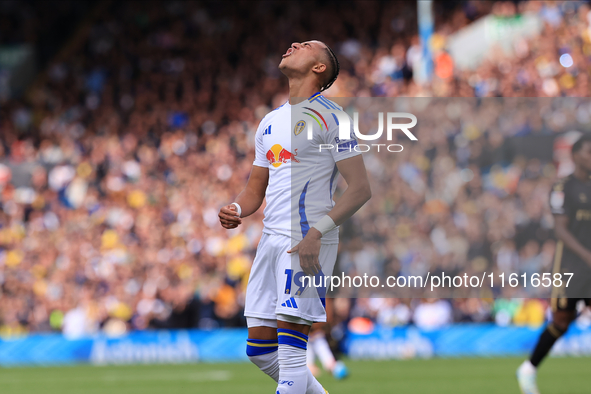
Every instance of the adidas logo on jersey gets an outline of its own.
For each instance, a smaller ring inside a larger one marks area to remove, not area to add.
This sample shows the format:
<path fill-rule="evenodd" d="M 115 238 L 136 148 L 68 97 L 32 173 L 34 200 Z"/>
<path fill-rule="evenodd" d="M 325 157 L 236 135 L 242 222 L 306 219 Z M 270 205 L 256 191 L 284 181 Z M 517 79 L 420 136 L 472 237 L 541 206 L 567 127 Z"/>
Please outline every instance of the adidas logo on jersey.
<path fill-rule="evenodd" d="M 291 308 L 297 309 L 298 307 L 296 302 L 294 298 L 292 296 L 291 298 L 286 301 L 286 302 L 281 304 L 281 306 Z"/>
<path fill-rule="evenodd" d="M 273 125 L 270 125 L 264 130 L 263 135 L 270 135 L 271 133 L 271 126 Z"/>

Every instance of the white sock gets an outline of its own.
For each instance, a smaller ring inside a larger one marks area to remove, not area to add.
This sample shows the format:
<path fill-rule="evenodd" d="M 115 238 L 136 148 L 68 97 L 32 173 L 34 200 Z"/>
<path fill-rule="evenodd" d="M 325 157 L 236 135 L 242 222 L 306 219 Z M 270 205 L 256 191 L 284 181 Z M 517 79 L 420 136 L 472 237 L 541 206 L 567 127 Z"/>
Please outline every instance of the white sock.
<path fill-rule="evenodd" d="M 315 355 L 314 350 L 312 346 L 308 346 L 307 351 L 307 365 L 310 366 L 314 366 L 315 364 Z"/>
<path fill-rule="evenodd" d="M 320 383 L 316 380 L 307 366 L 307 347 L 308 337 L 300 332 L 281 328 L 277 329 L 279 346 L 278 351 L 278 359 L 280 368 L 278 386 L 275 394 L 325 394 L 325 391 Z"/>
<path fill-rule="evenodd" d="M 259 367 L 260 370 L 272 378 L 277 383 L 279 375 L 278 350 L 271 353 L 254 356 L 249 356 L 249 360 Z"/>
<path fill-rule="evenodd" d="M 332 371 L 336 363 L 336 360 L 329 346 L 325 336 L 322 334 L 310 339 L 310 346 L 317 355 L 322 365 L 325 370 Z"/>
<path fill-rule="evenodd" d="M 252 355 L 261 352 L 261 348 L 256 346 L 256 344 L 264 344 L 266 343 L 271 344 L 275 341 L 249 340 L 250 343 L 247 346 L 247 353 L 250 360 L 252 362 L 263 372 L 272 378 L 277 383 L 279 379 L 279 371 L 278 352 L 277 350 L 264 354 Z M 325 391 L 320 383 L 315 378 L 309 370 L 308 370 L 306 394 L 325 394 Z"/>
<path fill-rule="evenodd" d="M 326 392 L 323 387 L 313 375 L 309 369 L 308 368 L 307 385 L 306 394 L 325 394 Z"/>
<path fill-rule="evenodd" d="M 306 349 L 284 344 L 280 341 L 278 353 L 278 358 L 280 370 L 277 390 L 277 394 L 306 394 L 307 390 L 308 377 L 310 373 L 306 363 Z"/>
<path fill-rule="evenodd" d="M 312 374 L 306 365 L 302 366 L 298 367 L 293 367 L 281 368 L 279 374 L 279 379 L 277 391 L 281 394 L 325 394 L 325 391 L 323 387 Z M 294 355 L 296 360 L 300 357 L 300 360 L 306 360 L 303 354 L 298 355 L 300 349 L 287 345 L 283 345 L 292 349 L 286 349 L 286 356 L 290 358 L 290 364 L 294 364 Z M 282 345 L 280 345 L 279 348 L 279 354 L 282 353 L 281 349 Z"/>
<path fill-rule="evenodd" d="M 252 363 L 253 362 L 262 371 L 269 376 L 277 383 L 279 376 L 278 351 L 278 345 L 277 340 L 266 340 L 250 339 L 247 339 L 247 349 L 246 353 Z"/>

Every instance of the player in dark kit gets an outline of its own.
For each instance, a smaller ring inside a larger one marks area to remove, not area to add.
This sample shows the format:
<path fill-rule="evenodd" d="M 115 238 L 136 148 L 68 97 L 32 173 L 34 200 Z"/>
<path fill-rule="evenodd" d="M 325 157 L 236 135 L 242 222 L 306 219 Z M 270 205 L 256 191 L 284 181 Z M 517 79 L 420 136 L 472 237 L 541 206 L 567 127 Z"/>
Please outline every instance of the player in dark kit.
<path fill-rule="evenodd" d="M 555 256 L 553 275 L 553 292 L 551 301 L 553 318 L 540 337 L 531 357 L 520 366 L 517 372 L 519 386 L 524 394 L 539 394 L 536 381 L 537 367 L 549 352 L 554 344 L 567 330 L 570 324 L 577 316 L 576 306 L 579 301 L 583 300 L 587 306 L 591 306 L 591 134 L 586 134 L 572 146 L 572 156 L 575 166 L 575 172 L 555 184 L 550 196 L 550 207 L 555 219 L 555 234 L 558 239 Z M 560 282 L 554 282 L 555 274 L 562 274 Z M 567 288 L 566 283 L 569 277 L 566 273 L 573 273 Z"/>

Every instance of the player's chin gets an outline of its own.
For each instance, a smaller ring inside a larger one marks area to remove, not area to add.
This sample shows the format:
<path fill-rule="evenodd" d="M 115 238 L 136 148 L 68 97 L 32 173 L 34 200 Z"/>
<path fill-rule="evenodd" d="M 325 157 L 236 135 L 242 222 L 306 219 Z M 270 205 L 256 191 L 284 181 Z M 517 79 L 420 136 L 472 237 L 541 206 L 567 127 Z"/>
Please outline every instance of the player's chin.
<path fill-rule="evenodd" d="M 286 69 L 289 62 L 287 59 L 289 59 L 289 57 L 284 57 L 286 58 L 282 58 L 278 66 L 280 70 Z"/>

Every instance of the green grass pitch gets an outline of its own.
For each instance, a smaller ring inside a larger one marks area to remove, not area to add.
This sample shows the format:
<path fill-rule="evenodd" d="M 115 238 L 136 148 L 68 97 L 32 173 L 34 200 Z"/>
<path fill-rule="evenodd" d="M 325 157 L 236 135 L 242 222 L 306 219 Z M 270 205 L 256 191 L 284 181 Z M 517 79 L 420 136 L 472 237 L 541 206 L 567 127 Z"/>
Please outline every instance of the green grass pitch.
<path fill-rule="evenodd" d="M 96 367 L 90 366 L 25 368 L 0 368 L 0 393 L 7 394 L 206 394 L 251 394 L 274 393 L 275 384 L 249 363 L 115 366 Z M 331 394 L 357 394 L 361 393 L 382 394 L 390 393 L 487 394 L 519 393 L 516 383 L 515 371 L 522 358 L 482 358 L 478 359 L 446 359 L 391 361 L 346 361 L 352 375 L 347 380 L 337 381 L 325 373 L 319 380 Z M 544 362 L 539 375 L 539 383 L 542 394 L 586 394 L 590 392 L 590 358 L 552 358 Z"/>

